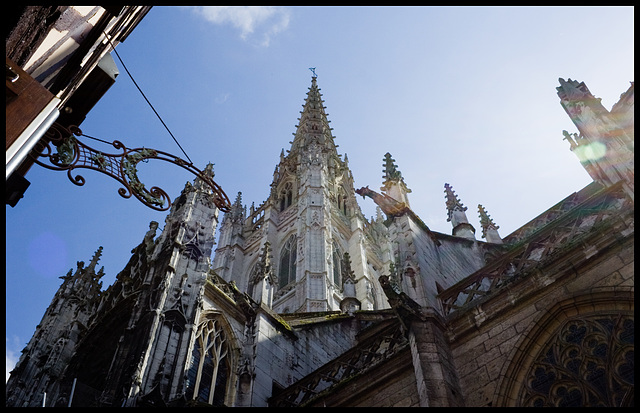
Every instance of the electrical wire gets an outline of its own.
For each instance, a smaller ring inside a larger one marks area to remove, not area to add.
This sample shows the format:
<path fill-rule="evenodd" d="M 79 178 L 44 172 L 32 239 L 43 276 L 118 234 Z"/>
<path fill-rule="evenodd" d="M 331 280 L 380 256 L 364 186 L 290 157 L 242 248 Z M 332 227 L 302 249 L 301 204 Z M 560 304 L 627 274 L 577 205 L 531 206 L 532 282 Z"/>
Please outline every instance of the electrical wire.
<path fill-rule="evenodd" d="M 124 63 L 122 59 L 116 50 L 115 46 L 111 42 L 108 35 L 104 33 L 106 37 L 108 42 L 111 44 L 113 51 L 125 70 L 131 80 L 158 118 L 170 135 L 181 150 L 190 163 L 193 164 L 193 161 L 189 157 L 178 141 L 168 127 L 156 110 L 144 93 L 135 80 Z"/>

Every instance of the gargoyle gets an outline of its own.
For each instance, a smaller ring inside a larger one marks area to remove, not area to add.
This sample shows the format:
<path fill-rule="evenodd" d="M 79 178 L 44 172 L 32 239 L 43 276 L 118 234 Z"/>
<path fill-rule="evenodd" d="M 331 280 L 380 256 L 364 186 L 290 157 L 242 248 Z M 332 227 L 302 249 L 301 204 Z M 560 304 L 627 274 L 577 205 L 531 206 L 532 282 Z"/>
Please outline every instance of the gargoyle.
<path fill-rule="evenodd" d="M 381 209 L 386 215 L 390 217 L 397 216 L 408 210 L 408 206 L 404 202 L 400 202 L 389 196 L 385 194 L 380 194 L 366 186 L 355 190 L 356 193 L 364 197 L 367 196 L 371 198 Z"/>
<path fill-rule="evenodd" d="M 435 235 L 427 226 L 404 202 L 400 202 L 385 194 L 380 194 L 366 186 L 355 190 L 356 193 L 364 197 L 367 196 L 371 198 L 381 209 L 387 216 L 388 220 L 384 223 L 388 226 L 393 220 L 393 218 L 404 214 L 409 216 L 424 230 L 437 246 L 442 245 Z"/>

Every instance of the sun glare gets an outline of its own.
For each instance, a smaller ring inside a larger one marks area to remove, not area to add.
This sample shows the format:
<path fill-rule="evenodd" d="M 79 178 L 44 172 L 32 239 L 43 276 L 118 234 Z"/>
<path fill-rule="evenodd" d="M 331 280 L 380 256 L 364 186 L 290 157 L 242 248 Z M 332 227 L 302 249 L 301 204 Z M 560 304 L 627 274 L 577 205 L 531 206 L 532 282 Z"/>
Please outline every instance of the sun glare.
<path fill-rule="evenodd" d="M 578 146 L 573 150 L 579 158 L 581 162 L 596 161 L 600 159 L 605 156 L 606 152 L 606 146 L 601 142 L 596 141 L 591 143 Z"/>

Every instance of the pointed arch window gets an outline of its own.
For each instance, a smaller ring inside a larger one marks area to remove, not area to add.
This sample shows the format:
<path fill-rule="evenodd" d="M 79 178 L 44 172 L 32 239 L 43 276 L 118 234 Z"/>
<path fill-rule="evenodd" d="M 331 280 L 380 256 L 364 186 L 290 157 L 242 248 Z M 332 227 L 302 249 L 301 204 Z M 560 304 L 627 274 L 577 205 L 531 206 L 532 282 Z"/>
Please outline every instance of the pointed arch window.
<path fill-rule="evenodd" d="M 293 191 L 291 182 L 287 182 L 283 188 L 280 192 L 279 196 L 280 206 L 280 211 L 282 211 L 290 206 L 293 202 Z"/>
<path fill-rule="evenodd" d="M 297 247 L 297 239 L 295 235 L 292 235 L 287 241 L 281 251 L 280 257 L 278 279 L 279 288 L 283 288 L 291 282 L 295 281 L 296 275 Z"/>
<path fill-rule="evenodd" d="M 229 361 L 227 336 L 218 319 L 207 319 L 197 327 L 196 340 L 192 354 L 190 367 L 187 373 L 186 387 L 188 399 L 216 406 L 223 406 L 226 397 L 229 375 L 231 371 Z"/>
<path fill-rule="evenodd" d="M 344 188 L 340 187 L 338 194 L 336 198 L 336 203 L 338 208 L 344 215 L 348 215 L 347 198 Z"/>
<path fill-rule="evenodd" d="M 520 395 L 520 405 L 530 407 L 626 407 L 633 406 L 634 373 L 634 321 L 633 316 L 618 314 L 598 315 L 570 320 L 557 330 L 537 357 L 530 368 Z"/>

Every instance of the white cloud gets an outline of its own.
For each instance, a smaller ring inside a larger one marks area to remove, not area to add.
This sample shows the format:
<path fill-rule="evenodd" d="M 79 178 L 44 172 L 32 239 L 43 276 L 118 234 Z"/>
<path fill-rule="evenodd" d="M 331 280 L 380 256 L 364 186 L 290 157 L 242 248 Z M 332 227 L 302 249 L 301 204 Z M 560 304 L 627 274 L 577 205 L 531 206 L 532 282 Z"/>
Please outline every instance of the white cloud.
<path fill-rule="evenodd" d="M 268 46 L 272 37 L 286 29 L 288 26 L 290 18 L 290 10 L 284 7 L 272 6 L 202 6 L 196 8 L 196 12 L 213 24 L 230 24 L 235 28 L 240 30 L 240 36 L 242 40 L 249 41 L 255 38 L 262 39 L 258 43 L 262 46 Z"/>

